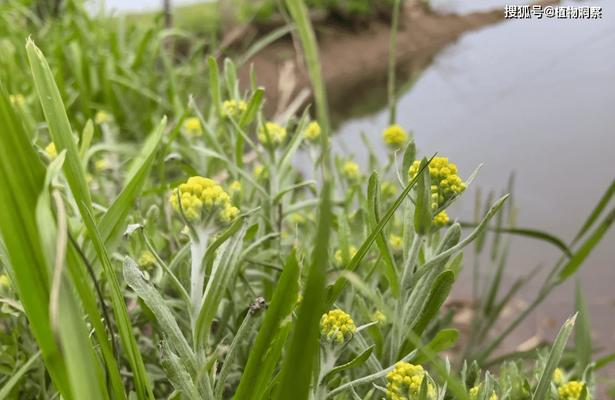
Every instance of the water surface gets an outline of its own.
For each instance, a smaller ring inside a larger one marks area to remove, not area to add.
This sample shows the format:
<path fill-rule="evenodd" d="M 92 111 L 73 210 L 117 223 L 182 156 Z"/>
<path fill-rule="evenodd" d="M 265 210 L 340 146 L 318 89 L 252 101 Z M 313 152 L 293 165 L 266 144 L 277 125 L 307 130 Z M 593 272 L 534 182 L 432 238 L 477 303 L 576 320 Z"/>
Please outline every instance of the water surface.
<path fill-rule="evenodd" d="M 567 241 L 571 240 L 615 175 L 615 18 L 605 2 L 564 2 L 565 6 L 600 5 L 604 7 L 603 20 L 511 20 L 467 34 L 437 56 L 408 92 L 399 99 L 398 118 L 400 124 L 413 131 L 419 150 L 428 155 L 438 152 L 456 162 L 466 177 L 480 162 L 484 165 L 474 185 L 452 211 L 451 216 L 468 220 L 473 215 L 475 187 L 502 192 L 511 173 L 516 174 L 515 201 L 519 209 L 518 225 L 540 229 L 556 233 Z M 615 338 L 615 290 L 615 227 L 591 255 L 580 273 L 599 343 L 615 350 L 611 344 Z M 335 138 L 336 147 L 350 150 L 364 166 L 367 156 L 358 135 L 363 131 L 370 136 L 384 159 L 387 150 L 380 143 L 380 131 L 386 126 L 388 114 L 383 103 L 380 111 L 342 123 Z M 573 310 L 573 284 L 567 284 L 556 291 L 541 310 L 533 315 L 515 339 L 522 340 L 536 333 L 545 338 L 552 338 L 561 323 Z M 541 264 L 548 268 L 557 259 L 558 251 L 546 244 L 514 238 L 506 282 Z M 515 2 L 494 0 L 485 1 L 441 0 L 436 6 L 460 12 L 490 9 Z M 456 287 L 456 297 L 468 297 L 471 293 L 468 262 L 461 284 Z M 528 299 L 542 280 L 537 276 L 523 296 Z"/>

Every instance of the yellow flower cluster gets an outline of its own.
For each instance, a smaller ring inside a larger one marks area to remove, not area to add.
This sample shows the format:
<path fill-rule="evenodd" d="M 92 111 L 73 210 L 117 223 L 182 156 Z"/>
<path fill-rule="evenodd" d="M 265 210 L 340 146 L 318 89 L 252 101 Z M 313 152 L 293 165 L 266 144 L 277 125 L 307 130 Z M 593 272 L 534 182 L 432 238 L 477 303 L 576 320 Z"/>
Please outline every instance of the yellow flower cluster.
<path fill-rule="evenodd" d="M 448 213 L 447 215 L 446 211 L 442 211 L 433 217 L 433 224 L 436 228 L 445 226 L 448 224 L 449 220 Z"/>
<path fill-rule="evenodd" d="M 427 374 L 421 365 L 415 365 L 405 362 L 398 362 L 392 371 L 387 374 L 387 381 L 386 394 L 388 399 L 395 400 L 405 400 L 418 399 L 420 392 L 421 385 Z M 435 390 L 432 384 L 428 382 L 428 399 L 435 399 Z"/>
<path fill-rule="evenodd" d="M 432 209 L 436 210 L 448 200 L 456 196 L 465 190 L 466 186 L 457 173 L 457 168 L 454 163 L 450 163 L 446 157 L 434 157 L 429 166 L 429 170 L 431 181 L 431 191 Z M 408 173 L 411 180 L 417 175 L 420 168 L 420 161 L 416 160 L 409 169 Z"/>
<path fill-rule="evenodd" d="M 183 128 L 185 133 L 190 136 L 200 136 L 203 132 L 200 120 L 196 117 L 190 117 L 185 120 L 183 124 Z"/>
<path fill-rule="evenodd" d="M 313 121 L 308 124 L 303 133 L 304 137 L 304 138 L 310 141 L 315 141 L 320 137 L 321 133 L 321 128 L 317 121 Z"/>
<path fill-rule="evenodd" d="M 183 212 L 187 219 L 194 221 L 201 219 L 207 220 L 212 216 L 216 216 L 218 220 L 224 223 L 228 223 L 238 215 L 239 210 L 231 204 L 230 197 L 217 182 L 211 179 L 198 176 L 193 176 L 188 179 L 186 183 L 181 184 L 173 190 L 169 200 L 174 210 L 180 211 L 180 203 Z"/>
<path fill-rule="evenodd" d="M 0 274 L 0 290 L 8 289 L 10 286 L 10 281 L 7 275 L 3 274 Z"/>
<path fill-rule="evenodd" d="M 342 249 L 337 249 L 334 256 L 336 264 L 341 265 L 343 262 L 343 254 L 341 250 Z M 357 252 L 357 248 L 354 246 L 350 245 L 348 249 L 349 258 L 351 259 L 355 256 Z"/>
<path fill-rule="evenodd" d="M 580 381 L 571 381 L 562 385 L 558 389 L 559 400 L 578 400 L 582 393 L 585 383 Z"/>
<path fill-rule="evenodd" d="M 238 100 L 225 100 L 222 105 L 222 110 L 223 116 L 231 118 L 237 118 L 241 116 L 247 109 L 247 103 L 242 100 L 236 101 Z"/>
<path fill-rule="evenodd" d="M 564 374 L 561 368 L 556 368 L 553 374 L 553 375 L 552 379 L 555 384 L 559 386 L 560 385 L 564 383 Z"/>
<path fill-rule="evenodd" d="M 45 152 L 50 159 L 52 160 L 56 158 L 58 153 L 55 145 L 53 142 L 50 142 L 45 148 Z"/>
<path fill-rule="evenodd" d="M 102 172 L 107 170 L 111 167 L 109 163 L 106 158 L 102 158 L 98 160 L 96 160 L 94 165 L 97 172 Z"/>
<path fill-rule="evenodd" d="M 258 164 L 254 166 L 253 171 L 253 176 L 258 180 L 264 179 L 268 177 L 268 172 L 263 165 Z"/>
<path fill-rule="evenodd" d="M 379 310 L 376 310 L 372 315 L 372 319 L 373 321 L 377 321 L 378 323 L 383 324 L 387 321 L 386 315 Z"/>
<path fill-rule="evenodd" d="M 393 234 L 392 233 L 389 237 L 389 246 L 390 244 L 392 250 L 394 251 L 398 251 L 402 250 L 403 246 L 403 240 L 401 236 Z"/>
<path fill-rule="evenodd" d="M 273 122 L 267 122 L 264 127 L 261 127 L 257 135 L 259 141 L 264 144 L 277 145 L 283 143 L 286 138 L 287 133 L 285 128 L 278 124 Z"/>
<path fill-rule="evenodd" d="M 352 161 L 346 161 L 343 166 L 342 169 L 342 173 L 344 177 L 350 181 L 354 181 L 359 179 L 360 175 L 359 165 Z"/>
<path fill-rule="evenodd" d="M 102 111 L 98 111 L 95 115 L 95 123 L 99 125 L 103 124 L 108 123 L 112 120 L 112 118 L 110 114 L 106 112 L 101 110 Z"/>
<path fill-rule="evenodd" d="M 401 126 L 397 124 L 393 124 L 388 127 L 384 130 L 382 134 L 384 142 L 392 149 L 397 149 L 401 148 L 406 141 L 408 137 L 407 133 Z"/>
<path fill-rule="evenodd" d="M 18 107 L 23 107 L 25 104 L 25 99 L 23 95 L 21 94 L 16 94 L 12 95 L 9 95 L 9 99 L 11 104 Z"/>
<path fill-rule="evenodd" d="M 146 250 L 141 253 L 138 260 L 138 265 L 142 268 L 148 268 L 156 264 L 156 259 L 154 255 L 151 251 Z"/>
<path fill-rule="evenodd" d="M 478 394 L 480 390 L 481 385 L 480 384 L 471 388 L 469 393 L 470 395 L 470 399 L 472 400 L 476 400 L 478 396 Z M 495 391 L 494 390 L 489 398 L 489 400 L 498 400 L 498 397 Z"/>
<path fill-rule="evenodd" d="M 304 215 L 300 213 L 296 212 L 291 214 L 290 214 L 288 218 L 289 222 L 294 225 L 301 225 L 305 223 L 306 221 L 306 219 Z"/>
<path fill-rule="evenodd" d="M 350 339 L 356 331 L 356 327 L 350 315 L 340 309 L 336 309 L 324 314 L 321 318 L 320 323 L 321 333 L 327 340 L 341 344 L 346 340 Z"/>
<path fill-rule="evenodd" d="M 229 186 L 229 191 L 233 194 L 241 191 L 241 182 L 237 180 L 233 180 Z"/>
<path fill-rule="evenodd" d="M 383 181 L 381 187 L 381 191 L 382 197 L 386 199 L 392 197 L 396 195 L 398 190 L 396 185 L 393 183 L 389 181 Z"/>

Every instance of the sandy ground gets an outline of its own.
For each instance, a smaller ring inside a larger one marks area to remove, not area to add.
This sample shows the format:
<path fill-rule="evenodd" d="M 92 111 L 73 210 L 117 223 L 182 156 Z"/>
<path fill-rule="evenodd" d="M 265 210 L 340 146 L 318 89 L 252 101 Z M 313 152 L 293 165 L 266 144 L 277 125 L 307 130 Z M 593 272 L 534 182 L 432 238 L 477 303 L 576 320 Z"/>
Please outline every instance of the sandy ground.
<path fill-rule="evenodd" d="M 390 26 L 384 21 L 376 21 L 361 29 L 343 27 L 330 23 L 325 23 L 315 26 L 319 44 L 324 78 L 331 109 L 335 110 L 341 107 L 348 107 L 348 103 L 364 101 L 365 96 L 370 96 L 370 88 L 387 80 L 387 71 L 390 35 Z M 420 71 L 429 63 L 434 55 L 444 47 L 453 42 L 462 34 L 504 20 L 503 9 L 486 12 L 479 12 L 463 15 L 429 13 L 418 7 L 406 6 L 401 12 L 397 48 L 397 60 L 402 80 L 414 71 Z M 272 44 L 251 58 L 240 70 L 240 81 L 249 82 L 249 66 L 253 64 L 258 85 L 265 87 L 267 100 L 266 109 L 269 113 L 281 110 L 304 89 L 309 88 L 309 80 L 302 62 L 296 50 L 298 46 L 289 36 Z"/>

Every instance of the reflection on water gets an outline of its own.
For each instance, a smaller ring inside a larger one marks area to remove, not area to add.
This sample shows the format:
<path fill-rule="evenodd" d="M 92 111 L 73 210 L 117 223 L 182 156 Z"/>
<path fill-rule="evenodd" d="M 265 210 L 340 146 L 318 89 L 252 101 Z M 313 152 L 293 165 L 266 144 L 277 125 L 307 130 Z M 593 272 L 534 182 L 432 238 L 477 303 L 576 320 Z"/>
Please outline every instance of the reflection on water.
<path fill-rule="evenodd" d="M 613 157 L 615 150 L 615 17 L 605 9 L 603 20 L 521 20 L 509 21 L 468 34 L 437 56 L 408 93 L 399 100 L 398 119 L 403 126 L 414 131 L 417 146 L 426 154 L 437 152 L 454 160 L 466 176 L 480 163 L 486 163 L 474 185 L 487 190 L 504 190 L 510 172 L 516 173 L 515 201 L 519 209 L 518 225 L 555 232 L 568 241 L 572 238 L 615 175 Z M 615 264 L 615 230 L 608 234 L 583 267 L 581 275 L 599 342 L 608 346 L 615 338 L 615 320 L 609 316 L 615 311 Z M 367 132 L 384 160 L 386 152 L 380 141 L 380 133 L 388 120 L 384 101 L 381 110 L 369 116 L 352 119 L 340 125 L 334 146 L 351 152 L 366 166 L 367 155 L 358 138 L 359 132 Z M 538 332 L 550 338 L 564 318 L 573 312 L 573 284 L 558 289 L 539 313 L 534 314 L 523 335 Z M 541 264 L 548 268 L 558 256 L 557 251 L 545 244 L 514 238 L 507 281 Z M 474 187 L 450 214 L 467 220 L 473 215 Z M 475 10 L 476 1 L 456 3 L 451 0 L 441 0 L 440 4 L 464 11 Z M 457 287 L 457 296 L 469 297 L 470 284 Z M 607 5 L 599 2 L 574 2 L 563 5 Z M 532 284 L 534 291 L 542 280 L 537 278 Z M 545 318 L 553 318 L 554 326 L 545 323 Z M 469 274 L 461 281 L 470 283 Z"/>

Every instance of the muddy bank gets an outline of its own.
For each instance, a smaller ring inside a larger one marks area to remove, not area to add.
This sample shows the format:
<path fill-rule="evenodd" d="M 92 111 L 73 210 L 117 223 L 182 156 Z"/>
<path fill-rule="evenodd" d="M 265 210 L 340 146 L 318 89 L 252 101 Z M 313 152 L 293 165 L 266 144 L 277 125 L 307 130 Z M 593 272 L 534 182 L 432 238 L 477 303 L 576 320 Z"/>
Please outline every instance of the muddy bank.
<path fill-rule="evenodd" d="M 315 27 L 319 43 L 324 77 L 331 108 L 334 112 L 334 121 L 336 114 L 359 115 L 370 110 L 370 104 L 377 103 L 381 106 L 386 96 L 386 84 L 390 27 L 384 22 L 375 21 L 364 29 L 358 30 L 328 24 Z M 406 6 L 402 11 L 397 47 L 398 79 L 400 83 L 408 82 L 426 67 L 440 50 L 458 39 L 463 33 L 493 24 L 504 19 L 503 9 L 462 15 L 429 13 L 418 7 Z M 272 114 L 284 109 L 302 90 L 309 88 L 309 78 L 297 55 L 298 44 L 287 37 L 274 43 L 251 58 L 240 70 L 241 82 L 249 82 L 249 65 L 253 64 L 258 85 L 266 88 L 266 111 Z"/>

